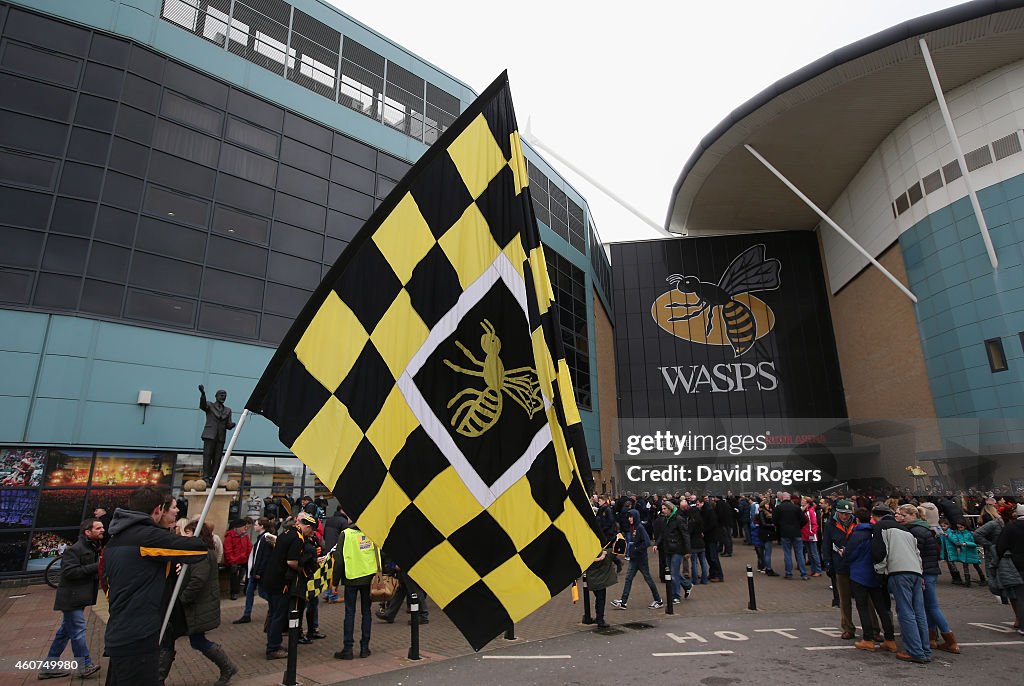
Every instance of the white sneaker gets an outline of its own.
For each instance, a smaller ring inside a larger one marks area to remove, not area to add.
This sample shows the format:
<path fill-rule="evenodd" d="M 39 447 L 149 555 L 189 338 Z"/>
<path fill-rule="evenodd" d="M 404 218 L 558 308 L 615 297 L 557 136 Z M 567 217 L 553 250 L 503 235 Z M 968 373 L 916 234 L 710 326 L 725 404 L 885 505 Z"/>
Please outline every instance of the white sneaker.
<path fill-rule="evenodd" d="M 614 599 L 610 602 L 612 606 L 618 609 L 625 610 L 627 609 L 627 604 L 620 599 Z"/>
<path fill-rule="evenodd" d="M 681 600 L 678 598 L 673 598 L 673 601 L 672 601 L 674 605 L 676 604 L 680 604 Z"/>
<path fill-rule="evenodd" d="M 665 602 L 658 600 L 652 602 L 649 606 L 650 609 L 659 609 L 663 607 Z"/>

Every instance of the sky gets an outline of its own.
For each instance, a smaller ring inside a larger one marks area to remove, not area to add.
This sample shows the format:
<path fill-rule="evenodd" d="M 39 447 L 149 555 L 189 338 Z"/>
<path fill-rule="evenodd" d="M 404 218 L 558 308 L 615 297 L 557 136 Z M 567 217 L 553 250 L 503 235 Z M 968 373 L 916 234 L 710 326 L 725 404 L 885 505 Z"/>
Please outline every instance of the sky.
<path fill-rule="evenodd" d="M 777 80 L 842 47 L 913 18 L 961 3 L 948 0 L 798 0 L 707 2 L 689 0 L 626 3 L 519 0 L 509 3 L 451 0 L 436 3 L 370 2 L 363 0 L 327 0 L 342 11 L 480 92 L 506 68 L 521 131 L 529 119 L 536 138 L 661 226 L 665 221 L 675 181 L 701 139 L 732 111 Z M 651 239 L 659 234 L 561 163 L 540 152 L 587 201 L 603 242 Z"/>

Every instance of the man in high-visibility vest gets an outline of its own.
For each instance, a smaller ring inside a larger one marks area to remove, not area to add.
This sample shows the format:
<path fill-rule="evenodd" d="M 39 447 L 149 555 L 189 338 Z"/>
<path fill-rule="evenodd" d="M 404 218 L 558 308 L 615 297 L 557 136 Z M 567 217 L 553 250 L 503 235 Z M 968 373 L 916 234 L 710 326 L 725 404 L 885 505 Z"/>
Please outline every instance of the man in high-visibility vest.
<path fill-rule="evenodd" d="M 361 620 L 360 659 L 371 655 L 369 645 L 372 622 L 370 590 L 370 583 L 378 568 L 378 554 L 375 544 L 353 524 L 342 532 L 342 536 L 335 553 L 334 584 L 345 585 L 344 596 L 345 609 L 343 650 L 334 653 L 334 658 L 348 660 L 353 659 L 355 613 L 357 597 L 359 601 Z"/>

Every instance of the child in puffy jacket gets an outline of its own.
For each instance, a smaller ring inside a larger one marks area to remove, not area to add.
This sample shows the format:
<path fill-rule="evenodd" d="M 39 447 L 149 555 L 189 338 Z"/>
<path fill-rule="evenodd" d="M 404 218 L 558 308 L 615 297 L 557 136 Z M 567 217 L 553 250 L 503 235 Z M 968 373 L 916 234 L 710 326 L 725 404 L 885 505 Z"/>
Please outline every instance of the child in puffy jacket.
<path fill-rule="evenodd" d="M 971 532 L 967 531 L 965 521 L 961 520 L 956 523 L 956 528 L 947 534 L 947 544 L 954 546 L 957 552 L 957 560 L 962 563 L 965 587 L 970 587 L 971 579 L 969 566 L 973 566 L 978 575 L 981 584 L 986 584 L 986 577 L 980 565 L 980 558 L 977 544 Z"/>

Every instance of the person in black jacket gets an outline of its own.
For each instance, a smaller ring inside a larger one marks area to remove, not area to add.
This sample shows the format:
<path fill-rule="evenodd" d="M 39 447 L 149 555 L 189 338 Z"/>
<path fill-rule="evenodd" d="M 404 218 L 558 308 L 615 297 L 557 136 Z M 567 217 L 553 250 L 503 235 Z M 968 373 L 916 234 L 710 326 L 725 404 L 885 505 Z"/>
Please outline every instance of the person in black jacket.
<path fill-rule="evenodd" d="M 249 623 L 254 602 L 254 596 L 258 593 L 261 598 L 268 601 L 268 596 L 260 582 L 266 567 L 273 544 L 268 539 L 268 530 L 270 526 L 270 520 L 265 517 L 261 517 L 252 525 L 257 536 L 248 559 L 248 564 L 245 607 L 241 618 L 233 622 L 233 624 Z"/>
<path fill-rule="evenodd" d="M 1015 567 L 1020 575 L 1024 577 L 1024 503 L 1018 503 L 1014 510 L 1015 519 L 1007 523 L 997 540 L 996 547 L 997 554 L 1000 560 L 1008 553 Z M 1011 588 L 1014 592 L 1014 607 L 1017 619 L 1017 630 L 1019 635 L 1024 635 L 1024 587 L 1018 586 Z"/>
<path fill-rule="evenodd" d="M 680 507 L 685 509 L 678 509 L 673 502 L 666 500 L 662 502 L 662 510 L 665 520 L 664 528 L 656 541 L 655 550 L 663 552 L 670 568 L 672 581 L 673 603 L 680 603 L 681 589 L 685 589 L 685 597 L 689 597 L 692 590 L 692 582 L 683 576 L 681 568 L 685 555 L 690 554 L 689 534 L 686 511 L 688 507 L 685 503 L 681 503 Z"/>
<path fill-rule="evenodd" d="M 702 501 L 698 498 L 703 525 L 703 533 L 705 544 L 705 551 L 709 568 L 709 582 L 724 582 L 724 574 L 719 557 L 718 548 L 720 535 L 718 518 L 712 502 L 706 496 Z"/>
<path fill-rule="evenodd" d="M 114 514 L 110 529 L 111 538 L 104 551 L 104 575 L 108 592 L 109 616 L 105 633 L 105 650 L 110 659 L 107 678 L 107 686 L 149 686 L 159 681 L 159 637 L 164 613 L 168 572 L 175 564 L 195 562 L 207 557 L 206 545 L 197 537 L 181 537 L 169 531 L 177 519 L 178 509 L 175 501 L 166 490 L 151 486 L 143 486 L 130 495 L 127 509 L 118 508 Z"/>
<path fill-rule="evenodd" d="M 715 513 L 718 521 L 719 529 L 719 544 L 721 556 L 727 557 L 731 557 L 733 552 L 733 543 L 732 539 L 736 516 L 736 511 L 731 503 L 724 497 L 719 495 L 714 497 L 715 507 Z"/>
<path fill-rule="evenodd" d="M 775 506 L 775 521 L 783 553 L 786 580 L 793 578 L 793 566 L 792 557 L 795 556 L 801 579 L 805 581 L 809 579 L 804 559 L 801 530 L 807 521 L 807 516 L 800 507 L 793 501 L 788 493 L 783 493 L 779 503 Z M 798 502 L 800 496 L 795 496 Z"/>
<path fill-rule="evenodd" d="M 98 554 L 105 531 L 103 523 L 95 518 L 88 518 L 81 523 L 79 540 L 64 551 L 61 561 L 61 577 L 54 604 L 54 610 L 63 612 L 63 620 L 51 644 L 46 662 L 57 662 L 70 640 L 75 659 L 79 662 L 79 677 L 84 678 L 92 676 L 100 670 L 100 666 L 92 663 L 86 639 L 86 621 L 83 608 L 96 604 L 98 592 Z M 69 676 L 69 671 L 48 667 L 39 673 L 39 679 L 57 678 Z"/>

